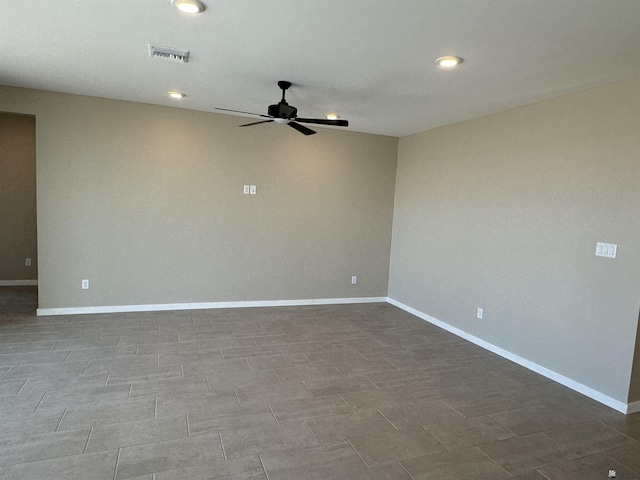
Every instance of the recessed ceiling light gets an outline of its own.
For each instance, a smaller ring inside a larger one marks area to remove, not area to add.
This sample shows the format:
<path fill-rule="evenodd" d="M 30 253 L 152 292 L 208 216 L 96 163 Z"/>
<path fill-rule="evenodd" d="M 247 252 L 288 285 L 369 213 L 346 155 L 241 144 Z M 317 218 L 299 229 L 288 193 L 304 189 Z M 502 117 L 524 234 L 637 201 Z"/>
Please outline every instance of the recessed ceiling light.
<path fill-rule="evenodd" d="M 172 0 L 172 4 L 181 11 L 185 13 L 191 14 L 200 13 L 205 10 L 205 5 L 198 0 Z"/>
<path fill-rule="evenodd" d="M 326 115 L 326 119 L 331 120 L 337 120 L 339 118 L 337 114 L 333 113 L 331 113 Z"/>
<path fill-rule="evenodd" d="M 463 60 L 462 58 L 453 56 L 445 56 L 437 59 L 436 62 L 438 65 L 444 68 L 451 68 L 456 66 L 462 62 Z"/>
<path fill-rule="evenodd" d="M 176 91 L 172 91 L 168 92 L 168 94 L 171 98 L 176 99 L 181 99 L 187 96 L 186 95 L 186 94 Z"/>

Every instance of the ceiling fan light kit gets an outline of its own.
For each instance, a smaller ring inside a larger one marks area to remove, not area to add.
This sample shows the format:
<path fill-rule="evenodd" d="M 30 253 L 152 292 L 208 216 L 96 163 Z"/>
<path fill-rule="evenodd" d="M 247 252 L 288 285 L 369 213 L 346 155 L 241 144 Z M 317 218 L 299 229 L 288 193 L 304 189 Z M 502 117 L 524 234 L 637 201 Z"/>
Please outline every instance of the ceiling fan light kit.
<path fill-rule="evenodd" d="M 240 125 L 240 127 L 244 127 L 273 122 L 280 124 L 286 124 L 305 135 L 312 135 L 318 132 L 300 124 L 303 123 L 348 127 L 349 124 L 347 120 L 339 119 L 334 113 L 331 119 L 329 114 L 325 119 L 311 118 L 302 118 L 297 116 L 297 109 L 286 102 L 286 91 L 293 85 L 288 81 L 279 81 L 278 86 L 282 91 L 282 98 L 277 104 L 269 105 L 267 111 L 267 115 L 222 108 L 215 108 L 218 110 L 253 115 L 267 119 Z"/>

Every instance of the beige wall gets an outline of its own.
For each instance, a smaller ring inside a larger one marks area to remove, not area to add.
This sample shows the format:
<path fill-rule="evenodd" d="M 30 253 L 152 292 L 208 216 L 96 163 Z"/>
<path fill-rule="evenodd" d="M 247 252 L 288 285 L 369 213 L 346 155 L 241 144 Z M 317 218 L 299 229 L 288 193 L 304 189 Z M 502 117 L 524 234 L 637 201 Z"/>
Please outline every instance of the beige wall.
<path fill-rule="evenodd" d="M 33 114 L 37 117 L 38 217 L 40 265 L 40 308 L 143 304 L 386 296 L 398 139 L 320 128 L 317 135 L 306 137 L 285 126 L 267 125 L 239 129 L 242 118 L 171 108 L 12 88 L 0 88 L 0 110 Z M 243 195 L 243 184 L 257 184 L 257 196 Z M 91 280 L 91 289 L 83 292 L 80 287 L 83 277 Z M 358 285 L 351 285 L 351 275 L 358 275 Z"/>
<path fill-rule="evenodd" d="M 27 115 L 0 114 L 0 281 L 27 280 L 37 280 L 37 237 L 36 214 L 36 162 L 35 117 Z M 25 266 L 25 258 L 32 258 L 32 267 Z"/>
<path fill-rule="evenodd" d="M 598 88 L 399 139 L 399 148 L 389 289 L 390 297 L 500 347 L 626 403 L 628 396 L 640 292 L 640 78 Z M 594 257 L 596 241 L 619 244 L 617 260 Z M 476 319 L 476 307 L 484 307 L 484 320 Z"/>

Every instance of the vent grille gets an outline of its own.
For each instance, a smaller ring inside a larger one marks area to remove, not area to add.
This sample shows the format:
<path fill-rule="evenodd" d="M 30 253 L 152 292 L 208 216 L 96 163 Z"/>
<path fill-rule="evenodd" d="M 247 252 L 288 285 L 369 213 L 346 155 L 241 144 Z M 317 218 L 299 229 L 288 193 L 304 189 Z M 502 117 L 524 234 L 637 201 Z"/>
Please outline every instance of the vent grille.
<path fill-rule="evenodd" d="M 189 58 L 189 51 L 173 48 L 160 46 L 149 44 L 149 56 L 152 57 L 165 59 L 174 61 L 182 63 L 187 63 Z"/>

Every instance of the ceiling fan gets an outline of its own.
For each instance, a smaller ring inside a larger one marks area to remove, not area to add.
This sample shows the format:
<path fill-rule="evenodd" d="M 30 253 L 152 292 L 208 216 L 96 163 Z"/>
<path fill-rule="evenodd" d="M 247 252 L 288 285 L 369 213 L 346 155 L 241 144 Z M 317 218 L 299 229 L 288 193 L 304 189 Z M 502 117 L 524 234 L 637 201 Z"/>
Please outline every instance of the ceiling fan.
<path fill-rule="evenodd" d="M 301 118 L 297 116 L 297 108 L 289 105 L 285 99 L 286 90 L 292 86 L 291 82 L 287 81 L 278 81 L 278 85 L 282 92 L 282 98 L 277 104 L 269 105 L 266 115 L 222 108 L 216 108 L 217 110 L 254 115 L 268 119 L 240 125 L 240 127 L 251 126 L 266 123 L 275 122 L 281 124 L 286 124 L 305 135 L 311 135 L 317 132 L 299 123 L 305 123 L 346 127 L 348 126 L 348 121 L 340 119 L 325 119 Z"/>

